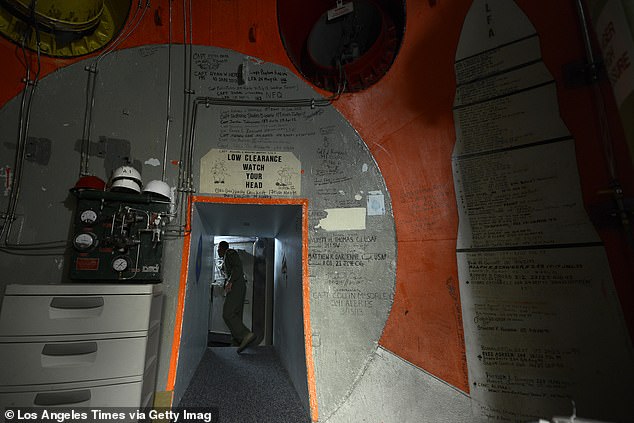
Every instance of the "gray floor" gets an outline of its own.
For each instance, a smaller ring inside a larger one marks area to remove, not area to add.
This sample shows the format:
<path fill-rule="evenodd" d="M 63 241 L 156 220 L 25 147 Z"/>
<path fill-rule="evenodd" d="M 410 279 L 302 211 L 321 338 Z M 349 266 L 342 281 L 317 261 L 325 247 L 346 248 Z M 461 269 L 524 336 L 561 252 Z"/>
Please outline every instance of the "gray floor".
<path fill-rule="evenodd" d="M 235 347 L 213 347 L 207 349 L 193 378 L 178 407 L 193 410 L 197 408 L 212 410 L 217 414 L 217 423 L 310 423 L 309 414 L 300 402 L 299 398 L 285 370 L 280 363 L 273 347 L 262 347 L 250 348 L 237 355 Z"/>

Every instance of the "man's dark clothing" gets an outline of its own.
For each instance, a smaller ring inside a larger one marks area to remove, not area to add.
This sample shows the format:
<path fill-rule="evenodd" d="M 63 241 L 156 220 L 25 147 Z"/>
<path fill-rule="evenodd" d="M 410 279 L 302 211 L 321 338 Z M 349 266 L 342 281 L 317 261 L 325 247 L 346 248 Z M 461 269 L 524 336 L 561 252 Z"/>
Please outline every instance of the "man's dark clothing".
<path fill-rule="evenodd" d="M 224 256 L 224 261 L 223 268 L 227 278 L 224 285 L 231 283 L 231 288 L 227 294 L 224 302 L 223 311 L 223 319 L 230 330 L 233 338 L 239 344 L 250 331 L 243 323 L 242 319 L 246 289 L 246 282 L 243 272 L 242 264 L 237 251 L 231 249 L 227 249 Z"/>

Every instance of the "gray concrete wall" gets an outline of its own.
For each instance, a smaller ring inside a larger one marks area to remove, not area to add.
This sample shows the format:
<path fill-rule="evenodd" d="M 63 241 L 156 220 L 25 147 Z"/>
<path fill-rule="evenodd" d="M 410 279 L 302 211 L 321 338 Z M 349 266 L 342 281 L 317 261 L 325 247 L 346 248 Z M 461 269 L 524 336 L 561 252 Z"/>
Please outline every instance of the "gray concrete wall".
<path fill-rule="evenodd" d="M 367 147 L 354 130 L 332 106 L 321 107 L 310 100 L 321 98 L 287 69 L 213 48 L 201 48 L 193 71 L 196 76 L 196 95 L 231 99 L 242 103 L 222 104 L 218 101 L 199 106 L 196 111 L 194 169 L 194 188 L 202 194 L 277 197 L 275 190 L 250 193 L 239 185 L 240 176 L 244 185 L 244 172 L 233 173 L 230 152 L 269 152 L 290 161 L 293 157 L 300 165 L 290 170 L 295 185 L 285 197 L 300 197 L 308 200 L 310 299 L 310 318 L 315 368 L 316 397 L 320 417 L 325 419 L 348 397 L 377 344 L 389 313 L 395 281 L 395 234 L 390 198 L 379 170 Z M 222 172 L 226 185 L 238 181 L 230 194 L 214 182 Z M 291 107 L 288 103 L 261 103 L 268 100 L 292 100 L 301 100 Z"/>
<path fill-rule="evenodd" d="M 470 396 L 384 349 L 379 347 L 368 363 L 363 376 L 346 402 L 326 421 L 344 423 L 405 422 L 430 423 L 479 423 L 485 420 L 472 415 Z"/>
<path fill-rule="evenodd" d="M 46 165 L 25 159 L 15 224 L 9 242 L 23 246 L 3 252 L 0 258 L 0 271 L 5 275 L 0 282 L 3 286 L 10 283 L 69 283 L 68 272 L 72 219 L 76 201 L 69 193 L 80 175 L 80 143 L 83 133 L 88 73 L 84 68 L 90 64 L 92 60 L 73 65 L 53 73 L 40 81 L 33 97 L 28 137 L 51 140 L 50 157 Z M 102 61 L 97 78 L 91 127 L 89 172 L 107 181 L 113 169 L 127 162 L 132 163 L 141 174 L 144 182 L 161 178 L 164 148 L 167 94 L 167 46 L 150 46 L 138 49 L 113 53 Z M 163 286 L 165 294 L 157 385 L 158 392 L 164 390 L 167 379 L 178 295 L 183 238 L 170 232 L 164 238 Z M 14 168 L 20 100 L 19 95 L 0 109 L 0 164 Z M 177 161 L 182 120 L 173 119 L 168 158 Z M 174 188 L 177 184 L 178 167 L 169 163 L 166 172 L 166 181 Z M 182 91 L 175 90 L 171 100 L 176 104 L 182 100 Z M 8 195 L 0 196 L 0 208 L 7 209 Z M 61 240 L 63 248 L 50 248 L 48 243 Z"/>
<path fill-rule="evenodd" d="M 193 189 L 201 194 L 236 196 L 279 196 L 305 198 L 309 200 L 310 306 L 317 400 L 321 417 L 327 417 L 345 400 L 375 350 L 390 309 L 395 280 L 395 234 L 390 198 L 378 167 L 362 139 L 333 107 L 310 102 L 321 97 L 286 68 L 218 48 L 195 46 L 192 58 L 192 90 L 196 95 L 249 101 L 240 105 L 198 107 L 192 155 Z M 106 57 L 99 66 L 91 127 L 89 172 L 106 180 L 111 170 L 127 161 L 138 167 L 145 182 L 161 178 L 166 131 L 168 64 L 168 46 L 158 45 L 118 51 Z M 26 160 L 13 240 L 23 243 L 62 241 L 69 239 L 74 203 L 67 193 L 79 177 L 79 144 L 83 131 L 89 59 L 56 71 L 40 81 L 33 100 L 29 136 L 50 139 L 51 153 L 47 165 Z M 300 167 L 292 169 L 295 184 L 289 195 L 262 192 L 250 195 L 207 192 L 199 187 L 209 183 L 209 173 L 200 175 L 201 158 L 218 149 L 277 153 L 297 159 Z M 178 298 L 183 238 L 176 233 L 182 214 L 171 223 L 164 242 L 164 281 L 165 303 L 159 359 L 157 391 L 166 390 Z M 5 276 L 1 283 L 68 283 L 68 251 L 61 248 L 38 251 L 39 256 L 15 251 L 0 256 L 0 270 Z M 183 133 L 183 47 L 172 47 L 171 105 L 165 180 L 171 187 L 179 187 L 179 167 Z M 1 137 L 0 164 L 13 166 L 20 98 L 14 98 L 0 110 Z M 302 100 L 294 107 L 258 103 L 265 100 Z M 7 197 L 0 197 L 0 208 L 6 208 Z M 190 337 L 184 325 L 183 339 Z M 235 111 L 248 113 L 233 118 Z"/>
<path fill-rule="evenodd" d="M 304 327 L 302 295 L 303 291 L 302 268 L 302 253 L 301 208 L 296 206 L 288 206 L 299 208 L 294 220 L 288 221 L 287 224 L 279 234 L 275 243 L 275 254 L 273 316 L 274 331 L 273 336 L 273 343 L 282 364 L 287 371 L 304 406 L 308 409 L 309 403 L 304 335 Z"/>

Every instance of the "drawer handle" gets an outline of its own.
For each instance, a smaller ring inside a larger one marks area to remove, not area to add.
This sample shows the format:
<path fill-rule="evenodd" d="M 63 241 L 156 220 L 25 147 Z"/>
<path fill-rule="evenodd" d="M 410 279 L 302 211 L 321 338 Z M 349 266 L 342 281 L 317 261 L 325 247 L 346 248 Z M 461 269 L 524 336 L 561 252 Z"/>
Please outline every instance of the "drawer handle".
<path fill-rule="evenodd" d="M 50 306 L 54 308 L 63 309 L 90 309 L 102 307 L 104 305 L 104 301 L 102 297 L 57 297 L 52 299 Z"/>
<path fill-rule="evenodd" d="M 97 352 L 98 347 L 96 342 L 87 342 L 83 343 L 59 344 L 46 344 L 42 351 L 42 355 L 51 356 L 60 356 L 83 355 L 89 354 Z"/>
<path fill-rule="evenodd" d="M 91 394 L 90 390 L 83 390 L 79 391 L 74 391 L 50 393 L 41 393 L 37 394 L 34 401 L 34 405 L 41 406 L 46 406 L 69 405 L 89 401 L 91 398 Z"/>

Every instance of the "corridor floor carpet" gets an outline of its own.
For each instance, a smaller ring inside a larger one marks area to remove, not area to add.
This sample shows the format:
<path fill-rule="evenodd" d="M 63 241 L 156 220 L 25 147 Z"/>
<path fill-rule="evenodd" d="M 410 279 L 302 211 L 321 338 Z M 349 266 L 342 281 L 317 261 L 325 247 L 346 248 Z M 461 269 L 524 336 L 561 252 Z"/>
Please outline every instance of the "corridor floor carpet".
<path fill-rule="evenodd" d="M 237 355 L 235 347 L 214 347 L 207 349 L 178 407 L 187 409 L 204 408 L 217 410 L 217 423 L 310 423 L 308 411 L 303 407 L 286 371 L 281 364 L 273 347 L 260 347 L 250 348 Z"/>

